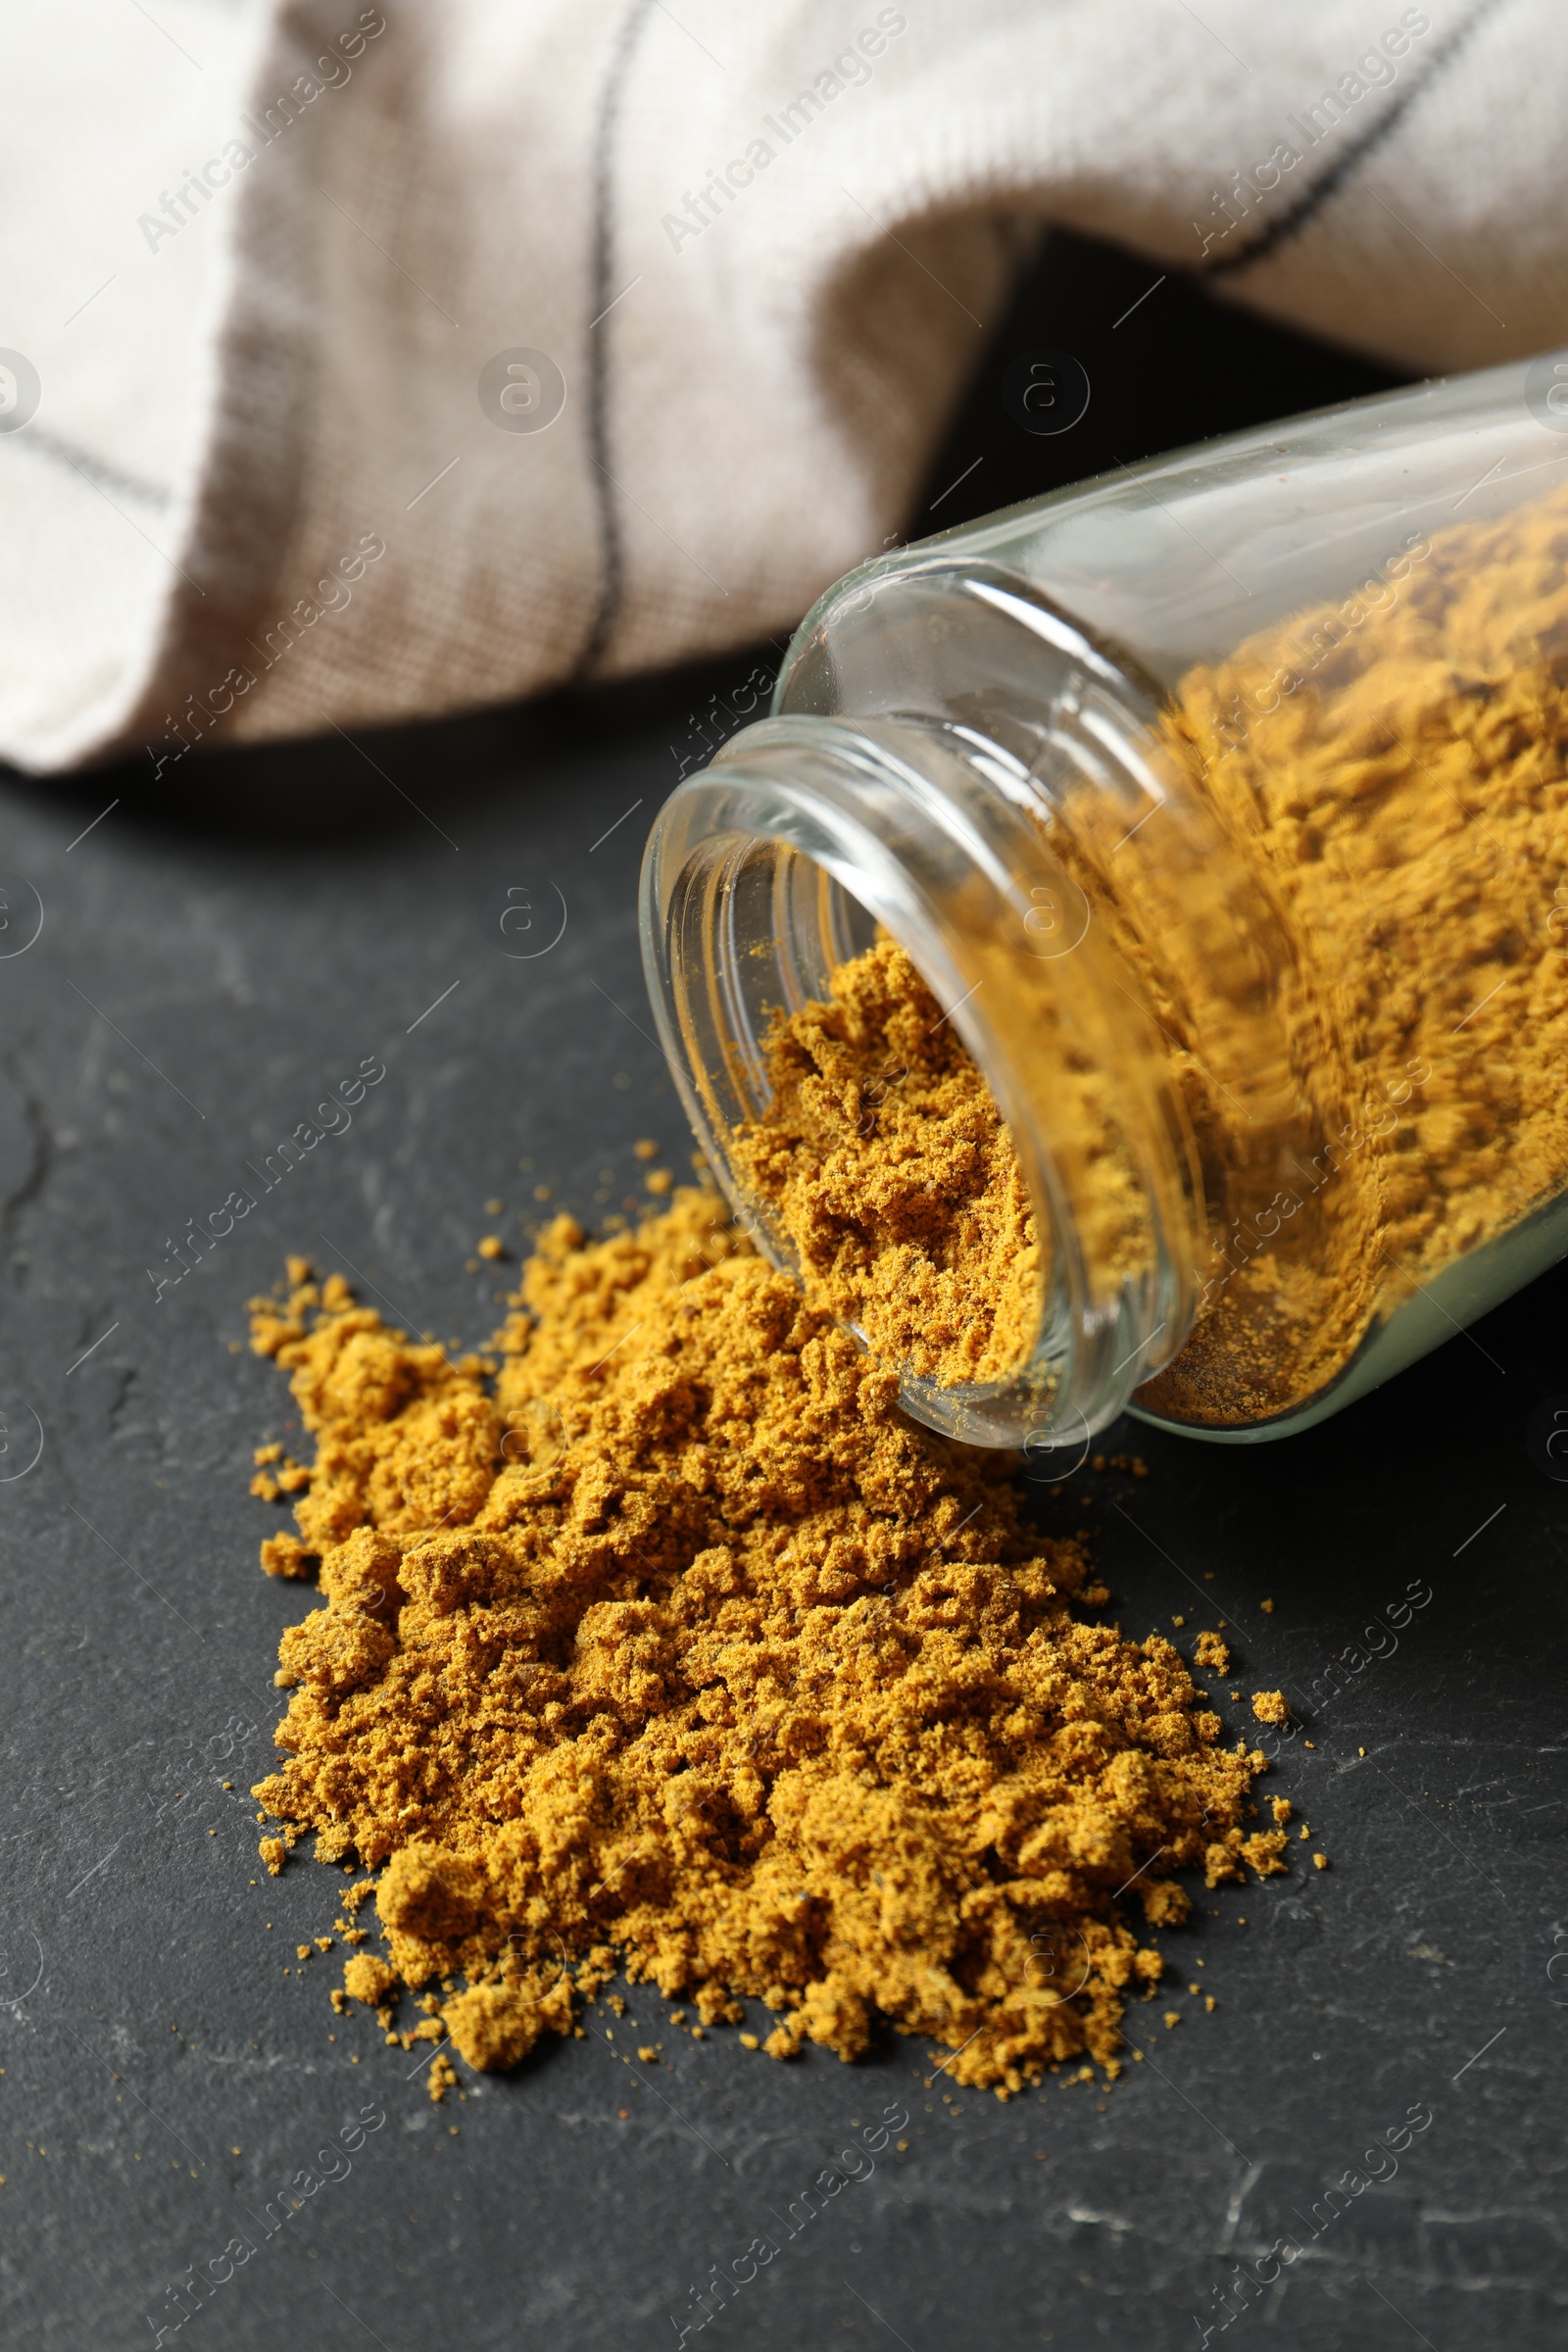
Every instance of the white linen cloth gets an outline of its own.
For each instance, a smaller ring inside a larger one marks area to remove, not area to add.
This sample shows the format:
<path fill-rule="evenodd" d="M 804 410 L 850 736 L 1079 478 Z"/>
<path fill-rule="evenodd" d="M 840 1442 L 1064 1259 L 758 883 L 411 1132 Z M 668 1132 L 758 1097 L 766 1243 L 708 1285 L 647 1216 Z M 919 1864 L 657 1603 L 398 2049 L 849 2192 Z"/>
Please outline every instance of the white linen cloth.
<path fill-rule="evenodd" d="M 1552 0 L 23 0 L 8 15 L 0 107 L 0 757 L 44 771 L 147 747 L 152 767 L 199 742 L 301 733 L 519 696 L 576 677 L 616 674 L 784 631 L 819 590 L 897 528 L 1038 223 L 1059 221 L 1142 251 L 1152 267 L 1215 270 L 1229 298 L 1417 371 L 1477 367 L 1568 340 L 1568 218 L 1559 197 L 1563 74 Z"/>

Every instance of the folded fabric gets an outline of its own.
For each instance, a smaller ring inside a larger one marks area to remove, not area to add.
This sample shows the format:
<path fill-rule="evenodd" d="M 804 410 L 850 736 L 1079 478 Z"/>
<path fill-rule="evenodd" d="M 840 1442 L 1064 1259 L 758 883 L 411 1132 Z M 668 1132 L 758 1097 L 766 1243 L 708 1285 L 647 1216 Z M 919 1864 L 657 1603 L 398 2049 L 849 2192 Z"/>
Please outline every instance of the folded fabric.
<path fill-rule="evenodd" d="M 1231 298 L 1400 366 L 1432 370 L 1484 366 L 1568 337 L 1568 220 L 1557 198 L 1560 81 L 1549 0 L 1315 0 L 1309 11 L 1251 0 L 275 0 L 246 8 L 209 0 L 58 0 L 8 24 L 0 226 L 0 757 L 46 771 L 147 746 L 152 771 L 200 743 L 321 730 L 513 697 L 780 635 L 825 584 L 895 532 L 1040 222 L 1058 221 L 1215 277 Z"/>

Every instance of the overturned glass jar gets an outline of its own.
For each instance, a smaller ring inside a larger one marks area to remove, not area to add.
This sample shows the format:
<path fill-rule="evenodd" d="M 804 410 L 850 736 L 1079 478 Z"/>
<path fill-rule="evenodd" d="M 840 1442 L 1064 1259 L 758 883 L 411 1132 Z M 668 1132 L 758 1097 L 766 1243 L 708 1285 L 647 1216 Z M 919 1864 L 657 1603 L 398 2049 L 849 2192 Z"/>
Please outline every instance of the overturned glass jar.
<path fill-rule="evenodd" d="M 949 1385 L 901 1363 L 904 1403 L 918 1420 L 975 1444 L 1071 1446 L 1124 1411 L 1208 1439 L 1258 1442 L 1311 1426 L 1438 1345 L 1568 1250 L 1568 359 L 1545 358 L 1243 433 L 1059 493 L 872 562 L 822 597 L 792 641 L 768 718 L 742 730 L 660 812 L 643 866 L 643 953 L 661 1034 L 701 1144 L 762 1250 L 810 1280 L 741 1142 L 770 1117 L 779 1024 L 832 997 L 836 976 L 881 937 L 898 943 L 941 1005 L 1000 1109 L 1033 1215 L 1027 1336 L 996 1376 Z"/>

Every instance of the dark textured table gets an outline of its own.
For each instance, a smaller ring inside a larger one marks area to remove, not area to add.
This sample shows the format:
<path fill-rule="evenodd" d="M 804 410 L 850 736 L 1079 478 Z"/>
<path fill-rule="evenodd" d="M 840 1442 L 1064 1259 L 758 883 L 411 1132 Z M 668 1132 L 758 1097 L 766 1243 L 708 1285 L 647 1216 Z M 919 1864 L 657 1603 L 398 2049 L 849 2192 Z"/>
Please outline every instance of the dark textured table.
<path fill-rule="evenodd" d="M 1242 1690 L 1283 1685 L 1304 1718 L 1264 1787 L 1290 1795 L 1332 1866 L 1200 1898 L 1120 2084 L 1062 2079 L 1013 2102 L 946 2090 L 927 2044 L 892 2037 L 855 2069 L 817 2052 L 777 2068 L 722 2031 L 693 2043 L 644 1991 L 522 2069 L 432 2105 L 420 2061 L 326 2004 L 341 1953 L 298 1967 L 293 1946 L 330 1927 L 341 1881 L 300 1852 L 275 1883 L 260 1868 L 250 1785 L 270 1767 L 275 1640 L 308 1597 L 258 1573 L 255 1547 L 279 1516 L 247 1494 L 253 1445 L 294 1435 L 280 1376 L 240 1348 L 246 1299 L 302 1250 L 410 1327 L 477 1342 L 492 1330 L 507 1269 L 466 1270 L 497 1194 L 514 1239 L 539 1184 L 590 1220 L 637 1192 L 636 1137 L 685 1152 L 683 1117 L 648 1033 L 634 930 L 634 881 L 647 814 L 764 650 L 694 675 L 397 734 L 196 760 L 156 806 L 133 769 L 0 795 L 8 927 L 0 936 L 0 1200 L 6 1262 L 0 1473 L 5 1768 L 0 1924 L 0 2336 L 19 2352 L 125 2352 L 162 2341 L 273 2352 L 361 2345 L 621 2352 L 687 2341 L 766 2347 L 1185 2347 L 1227 2331 L 1312 2352 L 1557 2346 L 1568 2324 L 1562 2198 L 1568 1999 L 1562 1504 L 1543 1434 L 1568 1397 L 1560 1271 L 1327 1427 L 1279 1447 L 1230 1450 L 1125 1428 L 1152 1477 L 1084 1476 L 1052 1511 L 1090 1527 L 1126 1629 L 1230 1620 Z M 1218 313 L 1173 282 L 1111 341 L 1111 321 L 1155 273 L 1118 257 L 1063 245 L 1035 277 L 932 478 L 931 497 L 981 449 L 971 510 L 1190 433 L 1363 388 L 1373 371 Z M 1009 440 L 996 382 L 1030 338 L 1079 353 L 1097 386 L 1079 444 Z M 369 1063 L 386 1069 L 339 1131 L 203 1256 L 179 1248 L 338 1082 Z M 497 950 L 496 907 L 525 886 L 544 946 L 530 961 Z M 667 2066 L 628 2064 L 639 2039 L 662 2039 Z"/>

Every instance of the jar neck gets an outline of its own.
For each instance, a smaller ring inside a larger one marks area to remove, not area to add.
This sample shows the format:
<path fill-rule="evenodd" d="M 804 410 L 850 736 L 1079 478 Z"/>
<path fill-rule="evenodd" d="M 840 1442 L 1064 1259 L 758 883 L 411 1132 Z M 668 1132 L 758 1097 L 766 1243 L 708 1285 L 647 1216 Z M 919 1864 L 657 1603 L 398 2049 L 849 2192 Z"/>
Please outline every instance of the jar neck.
<path fill-rule="evenodd" d="M 990 1086 L 1010 1132 L 1043 1246 L 1032 1344 L 1013 1373 L 983 1385 L 946 1389 L 903 1372 L 904 1404 L 918 1421 L 969 1443 L 1021 1446 L 1060 1462 L 1122 1411 L 1133 1390 L 1179 1350 L 1193 1323 L 1207 1250 L 1199 1148 L 1140 978 L 1053 834 L 1042 767 L 997 730 L 931 714 L 856 717 L 811 711 L 769 718 L 735 735 L 705 772 L 681 785 L 657 819 L 643 869 L 642 923 L 645 965 L 661 1036 L 691 1121 L 736 1211 L 769 1259 L 798 1274 L 793 1249 L 764 1204 L 749 1195 L 734 1166 L 733 1136 L 768 1108 L 767 1039 L 772 1021 L 829 994 L 830 975 L 884 928 L 908 952 Z M 1132 744 L 1150 715 L 1129 700 L 1119 718 Z M 1106 757 L 1104 725 L 1078 764 Z M 1070 763 L 1076 756 L 1064 738 L 1049 757 Z"/>

